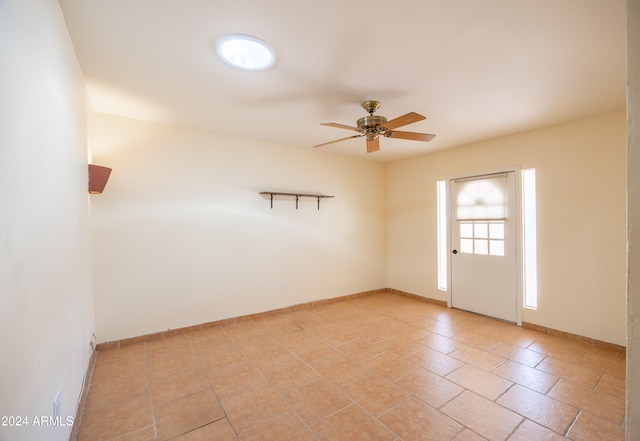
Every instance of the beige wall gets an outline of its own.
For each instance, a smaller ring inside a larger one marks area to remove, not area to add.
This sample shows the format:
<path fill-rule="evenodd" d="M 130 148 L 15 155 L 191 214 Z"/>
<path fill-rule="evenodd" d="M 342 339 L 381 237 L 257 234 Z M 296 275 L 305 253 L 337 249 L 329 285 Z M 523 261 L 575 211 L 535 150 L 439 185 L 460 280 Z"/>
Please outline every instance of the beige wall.
<path fill-rule="evenodd" d="M 62 422 L 75 416 L 76 406 L 89 361 L 89 345 L 93 329 L 92 285 L 90 275 L 89 198 L 87 188 L 87 161 L 83 81 L 57 0 L 25 1 L 0 1 L 0 238 L 0 411 L 0 415 L 29 417 L 29 426 L 0 428 L 0 439 L 16 441 L 68 440 L 71 426 L 33 426 L 33 417 L 52 416 L 53 401 L 60 390 Z"/>
<path fill-rule="evenodd" d="M 178 127 L 94 114 L 92 135 L 94 163 L 112 167 L 113 171 L 105 192 L 92 200 L 96 294 L 96 324 L 98 341 L 103 342 L 285 307 L 291 305 L 386 287 L 386 220 L 385 169 L 383 165 L 313 150 L 281 146 L 258 141 L 230 137 Z M 298 211 L 292 198 L 276 200 L 273 209 L 259 192 L 267 190 L 294 192 L 316 192 L 336 196 L 322 201 L 318 212 L 315 199 L 301 199 Z M 287 281 L 287 291 L 281 291 L 281 281 Z"/>
<path fill-rule="evenodd" d="M 92 138 L 95 162 L 115 169 L 104 194 L 93 198 L 93 225 L 98 341 L 109 341 L 378 288 L 389 287 L 445 301 L 447 294 L 437 290 L 436 271 L 435 181 L 453 176 L 504 167 L 536 168 L 538 181 L 539 309 L 523 311 L 525 321 L 614 343 L 625 344 L 625 115 L 623 111 L 384 165 L 328 154 L 169 126 L 94 114 Z M 257 193 L 263 190 L 320 192 L 337 196 L 316 209 L 314 200 L 303 200 L 296 211 L 293 200 L 276 200 L 274 209 Z M 287 291 L 281 291 L 281 281 L 287 281 Z"/>
<path fill-rule="evenodd" d="M 436 182 L 454 176 L 494 170 L 505 167 L 535 168 L 537 177 L 539 302 L 538 310 L 524 310 L 523 321 L 619 344 L 625 345 L 625 112 L 621 111 L 601 116 L 435 153 L 419 158 L 391 164 L 388 169 L 388 286 L 427 297 L 445 300 L 448 293 L 437 290 L 436 219 Z"/>

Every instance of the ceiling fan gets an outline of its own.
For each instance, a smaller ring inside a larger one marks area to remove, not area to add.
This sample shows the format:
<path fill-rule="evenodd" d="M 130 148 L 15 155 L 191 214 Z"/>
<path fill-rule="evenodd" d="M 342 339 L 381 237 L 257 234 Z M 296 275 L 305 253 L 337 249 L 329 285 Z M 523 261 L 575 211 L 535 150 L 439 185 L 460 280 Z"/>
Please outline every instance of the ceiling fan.
<path fill-rule="evenodd" d="M 333 123 L 322 123 L 321 125 L 351 130 L 358 132 L 360 134 L 316 145 L 313 147 L 320 147 L 349 139 L 366 136 L 367 153 L 374 152 L 380 150 L 379 135 L 392 138 L 397 138 L 427 142 L 434 138 L 434 134 L 399 131 L 393 129 L 426 119 L 425 117 L 414 112 L 411 112 L 389 121 L 383 116 L 374 115 L 374 113 L 380 106 L 380 102 L 373 100 L 369 100 L 362 103 L 362 107 L 369 113 L 369 116 L 362 117 L 357 122 L 357 127 Z"/>

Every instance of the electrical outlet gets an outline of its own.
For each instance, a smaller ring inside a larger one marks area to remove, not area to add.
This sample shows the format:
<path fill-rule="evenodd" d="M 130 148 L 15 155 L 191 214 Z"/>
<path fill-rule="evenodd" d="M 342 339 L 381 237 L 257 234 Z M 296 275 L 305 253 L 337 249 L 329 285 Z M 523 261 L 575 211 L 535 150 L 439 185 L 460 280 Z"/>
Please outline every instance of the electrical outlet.
<path fill-rule="evenodd" d="M 62 392 L 58 391 L 54 400 L 53 405 L 53 415 L 54 419 L 56 419 L 60 417 L 61 401 L 61 393 Z"/>
<path fill-rule="evenodd" d="M 283 281 L 285 280 L 281 281 L 281 289 L 282 291 L 286 291 L 287 289 L 287 281 Z"/>

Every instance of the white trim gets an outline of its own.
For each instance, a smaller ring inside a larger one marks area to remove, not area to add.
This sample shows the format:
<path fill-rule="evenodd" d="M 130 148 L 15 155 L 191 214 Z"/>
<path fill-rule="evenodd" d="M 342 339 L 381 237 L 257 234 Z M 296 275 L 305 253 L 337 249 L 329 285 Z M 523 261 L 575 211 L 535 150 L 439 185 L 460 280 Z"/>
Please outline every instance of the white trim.
<path fill-rule="evenodd" d="M 536 264 L 535 266 L 536 270 L 534 276 L 536 288 L 535 297 L 536 306 L 527 305 L 526 298 L 527 291 L 526 287 L 527 279 L 527 270 L 526 266 L 527 260 L 525 256 L 527 249 L 526 244 L 527 240 L 525 228 L 526 227 L 525 204 L 526 200 L 524 192 L 524 173 L 527 171 L 533 171 L 533 178 L 534 182 L 533 193 L 533 199 L 532 203 L 534 207 L 534 211 L 532 214 L 535 216 L 537 212 L 537 196 L 536 169 L 533 167 L 521 170 L 521 189 L 522 195 L 521 199 L 522 203 L 521 210 L 522 240 L 522 283 L 523 295 L 522 293 L 523 308 L 527 309 L 536 310 L 538 309 L 537 302 L 538 298 L 537 279 L 537 244 L 535 239 L 537 236 L 537 219 L 534 218 L 533 222 L 534 226 L 534 237 L 532 246 Z"/>
<path fill-rule="evenodd" d="M 437 205 L 436 209 L 437 223 L 436 221 L 437 237 L 437 282 L 439 291 L 448 291 L 449 286 L 448 273 L 448 245 L 447 234 L 449 230 L 448 225 L 448 194 L 447 185 L 448 181 L 439 179 L 436 183 L 436 201 Z M 443 270 L 440 265 L 445 265 L 445 276 L 441 278 Z M 441 194 L 441 184 L 441 183 L 445 194 Z M 442 238 L 442 233 L 444 227 L 445 238 Z"/>

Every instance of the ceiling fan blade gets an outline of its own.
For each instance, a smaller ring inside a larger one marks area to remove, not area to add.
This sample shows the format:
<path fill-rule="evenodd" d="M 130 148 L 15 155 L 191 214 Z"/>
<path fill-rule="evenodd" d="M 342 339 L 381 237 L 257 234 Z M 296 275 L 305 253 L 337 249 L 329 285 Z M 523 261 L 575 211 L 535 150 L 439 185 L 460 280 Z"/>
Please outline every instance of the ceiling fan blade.
<path fill-rule="evenodd" d="M 345 129 L 357 131 L 359 132 L 360 130 L 356 127 L 349 126 L 341 124 L 335 123 L 321 123 L 321 125 L 332 127 Z"/>
<path fill-rule="evenodd" d="M 414 112 L 411 112 L 397 118 L 391 120 L 381 125 L 385 129 L 389 130 L 416 122 L 426 119 L 427 118 Z"/>
<path fill-rule="evenodd" d="M 435 136 L 434 134 L 418 133 L 414 132 L 396 131 L 389 131 L 384 133 L 384 136 L 387 137 L 420 141 L 427 142 L 433 139 Z"/>
<path fill-rule="evenodd" d="M 317 145 L 313 146 L 314 148 L 321 147 L 331 144 L 354 138 L 356 138 L 364 136 L 364 135 L 360 134 L 362 135 L 356 135 L 348 137 L 335 140 L 327 142 Z"/>
<path fill-rule="evenodd" d="M 367 153 L 371 153 L 380 150 L 379 137 L 376 136 L 373 140 L 371 140 L 367 139 Z"/>

